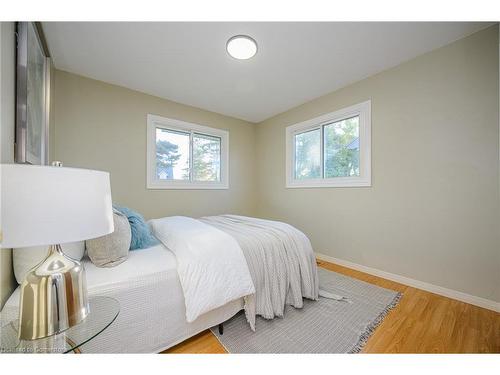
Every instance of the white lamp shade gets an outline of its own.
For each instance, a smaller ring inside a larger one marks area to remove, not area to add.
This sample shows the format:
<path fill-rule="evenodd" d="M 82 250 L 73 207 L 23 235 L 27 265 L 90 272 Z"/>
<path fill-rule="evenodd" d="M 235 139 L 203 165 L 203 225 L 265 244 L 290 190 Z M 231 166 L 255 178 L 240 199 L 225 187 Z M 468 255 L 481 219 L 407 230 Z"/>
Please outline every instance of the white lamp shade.
<path fill-rule="evenodd" d="M 1 248 L 52 245 L 79 241 L 98 237 L 114 232 L 111 194 L 109 173 L 100 171 L 71 168 L 46 166 L 36 166 L 20 164 L 2 164 L 1 169 L 1 218 L 0 225 L 2 232 Z"/>

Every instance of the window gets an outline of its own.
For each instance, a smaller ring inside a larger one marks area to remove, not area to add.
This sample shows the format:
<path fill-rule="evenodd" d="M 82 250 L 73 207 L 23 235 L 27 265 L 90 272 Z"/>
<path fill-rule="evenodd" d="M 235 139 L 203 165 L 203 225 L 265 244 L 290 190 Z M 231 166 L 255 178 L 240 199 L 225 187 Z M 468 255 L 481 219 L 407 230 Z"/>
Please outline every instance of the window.
<path fill-rule="evenodd" d="M 291 126 L 286 128 L 286 188 L 323 187 L 348 187 L 371 186 L 371 102 L 368 101 Z"/>
<path fill-rule="evenodd" d="M 147 172 L 147 188 L 152 189 L 228 189 L 228 132 L 222 130 L 153 115 L 148 115 Z"/>

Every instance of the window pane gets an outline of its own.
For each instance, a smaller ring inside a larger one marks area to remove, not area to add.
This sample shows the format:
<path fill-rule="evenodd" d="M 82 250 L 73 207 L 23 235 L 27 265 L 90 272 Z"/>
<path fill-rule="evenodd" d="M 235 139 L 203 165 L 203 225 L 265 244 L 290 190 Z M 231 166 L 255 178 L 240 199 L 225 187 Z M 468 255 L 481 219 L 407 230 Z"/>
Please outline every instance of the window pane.
<path fill-rule="evenodd" d="M 156 178 L 162 180 L 189 180 L 189 154 L 190 134 L 176 131 L 157 128 L 156 131 Z"/>
<path fill-rule="evenodd" d="M 194 133 L 193 138 L 193 179 L 196 181 L 220 181 L 221 159 L 221 139 L 217 137 Z"/>
<path fill-rule="evenodd" d="M 315 130 L 309 131 L 295 135 L 295 178 L 299 180 L 304 179 L 321 178 L 321 132 L 320 128 Z"/>
<path fill-rule="evenodd" d="M 350 118 L 324 126 L 324 172 L 325 178 L 340 177 L 359 176 L 359 116 Z"/>

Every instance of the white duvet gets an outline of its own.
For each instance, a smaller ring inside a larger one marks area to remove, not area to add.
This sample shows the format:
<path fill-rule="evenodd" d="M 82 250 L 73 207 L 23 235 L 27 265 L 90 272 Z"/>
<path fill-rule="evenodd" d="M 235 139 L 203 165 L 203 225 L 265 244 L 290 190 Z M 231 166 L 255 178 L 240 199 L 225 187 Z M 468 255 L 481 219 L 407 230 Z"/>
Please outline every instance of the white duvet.
<path fill-rule="evenodd" d="M 245 258 L 239 245 L 235 239 L 228 234 L 212 226 L 191 218 L 175 216 L 151 220 L 150 224 L 154 234 L 176 256 L 178 273 L 185 299 L 187 321 L 192 322 L 201 315 L 234 300 L 244 297 L 247 304 L 254 297 L 255 289 Z"/>

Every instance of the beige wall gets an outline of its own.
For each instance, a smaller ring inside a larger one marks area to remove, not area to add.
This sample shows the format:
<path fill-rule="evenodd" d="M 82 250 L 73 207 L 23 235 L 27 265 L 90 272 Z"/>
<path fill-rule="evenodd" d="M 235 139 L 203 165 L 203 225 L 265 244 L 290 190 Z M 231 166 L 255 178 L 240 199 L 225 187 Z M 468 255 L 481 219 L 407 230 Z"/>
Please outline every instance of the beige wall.
<path fill-rule="evenodd" d="M 493 300 L 500 301 L 500 264 L 499 130 L 498 121 L 499 99 L 498 30 L 495 26 L 357 83 L 283 113 L 258 125 L 257 146 L 258 215 L 286 221 L 303 230 L 311 239 L 315 250 L 327 255 Z M 285 189 L 285 127 L 368 99 L 372 99 L 372 188 L 357 188 Z"/>
<path fill-rule="evenodd" d="M 255 125 L 246 122 L 141 93 L 61 71 L 56 71 L 55 78 L 55 158 L 62 161 L 67 166 L 99 169 L 111 172 L 113 202 L 136 209 L 147 218 L 152 218 L 173 215 L 184 215 L 195 216 L 226 213 L 255 214 Z M 228 190 L 146 190 L 146 118 L 148 113 L 229 130 L 230 168 L 230 186 Z"/>
<path fill-rule="evenodd" d="M 0 25 L 0 142 L 0 163 L 12 163 L 14 159 L 14 148 L 15 94 L 15 26 L 13 22 L 2 22 Z M 0 309 L 10 295 L 15 285 L 12 269 L 12 261 L 11 250 L 4 249 L 0 249 Z"/>

